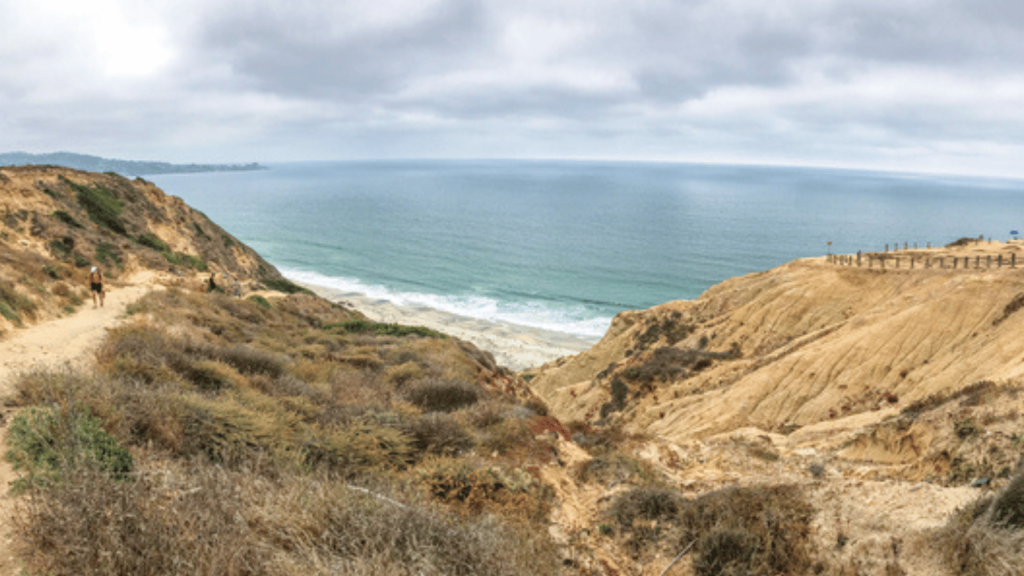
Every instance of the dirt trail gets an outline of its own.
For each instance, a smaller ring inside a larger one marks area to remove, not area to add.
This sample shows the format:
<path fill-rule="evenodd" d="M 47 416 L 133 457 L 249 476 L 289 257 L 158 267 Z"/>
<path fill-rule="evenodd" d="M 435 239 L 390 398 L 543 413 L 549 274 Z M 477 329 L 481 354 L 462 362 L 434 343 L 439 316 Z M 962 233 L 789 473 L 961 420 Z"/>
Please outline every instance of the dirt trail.
<path fill-rule="evenodd" d="M 89 302 L 77 314 L 18 331 L 0 343 L 0 425 L 0 454 L 6 453 L 6 432 L 12 416 L 7 399 L 13 394 L 13 380 L 20 371 L 36 366 L 51 366 L 69 363 L 73 365 L 88 362 L 92 353 L 102 340 L 107 328 L 117 325 L 125 316 L 126 307 L 153 288 L 145 285 L 130 285 L 122 287 L 112 287 L 106 297 L 105 306 L 93 309 Z M 0 576 L 13 576 L 20 573 L 20 564 L 13 555 L 12 544 L 11 507 L 12 503 L 7 494 L 10 484 L 16 477 L 7 462 L 0 457 Z"/>

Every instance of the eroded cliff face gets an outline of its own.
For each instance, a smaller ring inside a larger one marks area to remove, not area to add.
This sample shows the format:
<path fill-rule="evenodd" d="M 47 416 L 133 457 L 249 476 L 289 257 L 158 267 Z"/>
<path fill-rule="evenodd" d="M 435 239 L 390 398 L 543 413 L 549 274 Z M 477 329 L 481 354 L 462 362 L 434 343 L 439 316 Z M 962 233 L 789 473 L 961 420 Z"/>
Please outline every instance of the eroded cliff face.
<path fill-rule="evenodd" d="M 587 352 L 539 368 L 531 384 L 564 420 L 619 420 L 629 428 L 675 441 L 703 438 L 750 426 L 767 431 L 790 432 L 798 428 L 860 416 L 864 423 L 891 416 L 909 404 L 940 393 L 951 393 L 982 380 L 1010 383 L 1024 370 L 1024 312 L 1016 312 L 1024 298 L 1024 260 L 1011 269 L 1010 256 L 1021 252 L 1021 244 L 981 243 L 962 247 L 889 253 L 886 265 L 838 265 L 823 258 L 796 261 L 772 270 L 729 280 L 710 289 L 697 300 L 671 302 L 649 310 L 620 313 L 605 338 Z M 1002 254 L 1004 267 L 996 267 Z"/>
<path fill-rule="evenodd" d="M 165 283 L 196 282 L 212 273 L 255 288 L 263 281 L 281 279 L 279 272 L 257 254 L 179 198 L 167 195 L 153 184 L 140 178 L 130 180 L 115 174 L 99 174 L 52 166 L 0 167 L 0 301 L 0 331 L 37 322 L 69 313 L 89 297 L 84 288 L 90 268 L 98 265 L 112 284 L 139 274 L 157 277 Z"/>

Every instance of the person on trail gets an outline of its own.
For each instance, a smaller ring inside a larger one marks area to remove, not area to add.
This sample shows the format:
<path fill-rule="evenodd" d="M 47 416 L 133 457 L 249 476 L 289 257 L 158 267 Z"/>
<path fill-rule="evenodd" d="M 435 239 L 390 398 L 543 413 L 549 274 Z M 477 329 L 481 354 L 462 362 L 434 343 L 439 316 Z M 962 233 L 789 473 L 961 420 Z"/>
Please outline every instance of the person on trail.
<path fill-rule="evenodd" d="M 208 287 L 209 285 L 208 291 L 212 293 L 213 292 L 217 289 L 217 286 L 215 282 L 215 274 L 211 274 L 211 275 L 208 281 Z"/>
<path fill-rule="evenodd" d="M 89 276 L 90 291 L 92 295 L 92 299 L 94 304 L 94 310 L 97 306 L 97 300 L 99 306 L 103 306 L 105 294 L 103 287 L 103 277 L 102 272 L 95 266 L 91 268 Z"/>

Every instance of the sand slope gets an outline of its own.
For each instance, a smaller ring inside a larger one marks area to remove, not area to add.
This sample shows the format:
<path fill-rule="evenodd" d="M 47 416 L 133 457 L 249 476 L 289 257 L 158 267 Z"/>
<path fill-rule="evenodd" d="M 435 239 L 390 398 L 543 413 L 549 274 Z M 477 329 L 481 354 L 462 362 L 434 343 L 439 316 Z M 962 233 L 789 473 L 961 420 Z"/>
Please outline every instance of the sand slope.
<path fill-rule="evenodd" d="M 901 269 L 836 266 L 822 259 L 798 260 L 767 272 L 731 279 L 708 290 L 698 300 L 673 302 L 640 312 L 626 312 L 617 317 L 607 336 L 592 349 L 569 359 L 546 365 L 531 383 L 564 418 L 595 419 L 599 407 L 609 400 L 610 381 L 618 374 L 630 387 L 628 405 L 620 416 L 634 428 L 676 440 L 707 437 L 749 425 L 771 431 L 869 413 L 881 418 L 916 400 L 984 380 L 1009 381 L 1024 371 L 1024 312 L 1014 313 L 1013 301 L 1024 292 L 1024 262 L 1015 269 L 925 269 L 919 264 L 911 271 L 905 258 Z M 654 324 L 667 322 L 688 326 L 693 331 L 675 345 L 679 349 L 699 348 L 704 340 L 707 350 L 724 352 L 737 344 L 743 356 L 735 360 L 720 360 L 696 374 L 643 385 L 623 371 L 644 366 L 655 349 L 668 345 L 664 339 L 643 346 L 641 335 Z M 973 256 L 1012 252 L 1019 247 L 995 243 L 954 250 L 918 251 L 933 257 L 952 254 Z"/>

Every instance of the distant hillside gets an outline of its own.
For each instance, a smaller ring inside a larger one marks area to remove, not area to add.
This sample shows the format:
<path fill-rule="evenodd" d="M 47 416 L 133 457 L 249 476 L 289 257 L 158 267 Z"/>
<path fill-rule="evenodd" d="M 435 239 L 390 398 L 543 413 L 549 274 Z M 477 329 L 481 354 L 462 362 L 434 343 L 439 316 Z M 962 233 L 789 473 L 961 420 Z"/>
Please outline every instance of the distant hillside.
<path fill-rule="evenodd" d="M 174 164 L 165 162 L 110 159 L 95 156 L 64 152 L 36 154 L 22 152 L 0 153 L 0 166 L 47 165 L 54 165 L 95 172 L 112 172 L 129 176 L 226 171 L 248 171 L 266 169 L 257 163 L 239 164 Z"/>

